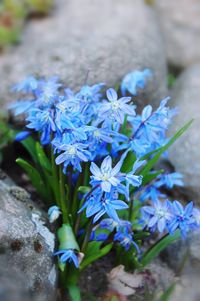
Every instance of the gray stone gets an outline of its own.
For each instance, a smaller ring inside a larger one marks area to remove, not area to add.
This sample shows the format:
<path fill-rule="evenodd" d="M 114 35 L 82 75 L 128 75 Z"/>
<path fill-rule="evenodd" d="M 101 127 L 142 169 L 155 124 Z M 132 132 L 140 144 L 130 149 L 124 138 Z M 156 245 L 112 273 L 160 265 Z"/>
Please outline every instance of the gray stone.
<path fill-rule="evenodd" d="M 184 273 L 177 282 L 174 288 L 173 294 L 170 297 L 169 301 L 190 301 L 188 300 L 194 301 L 198 301 L 200 300 L 200 296 L 199 277 L 199 271 L 195 271 L 195 273 L 193 270 L 189 272 L 184 272 Z"/>
<path fill-rule="evenodd" d="M 12 286 L 11 290 L 7 284 L 3 285 L 1 280 L 0 283 L 0 295 L 7 292 L 9 293 L 6 297 L 12 299 L 10 293 L 17 291 L 19 295 L 21 294 L 28 294 L 29 291 L 40 296 L 40 300 L 46 300 L 47 295 L 51 297 L 56 286 L 56 272 L 53 260 L 53 255 L 55 240 L 54 236 L 45 225 L 46 220 L 45 216 L 31 200 L 29 195 L 26 191 L 19 187 L 6 184 L 6 181 L 0 180 L 0 265 L 1 269 L 0 273 L 6 283 L 7 274 L 2 271 L 2 266 L 6 264 L 7 269 L 13 276 Z M 21 285 L 17 285 L 20 281 Z M 20 289 L 21 286 L 23 290 Z"/>
<path fill-rule="evenodd" d="M 147 269 L 149 269 L 155 280 L 156 285 L 156 289 L 157 293 L 164 291 L 173 283 L 175 279 L 175 275 L 173 270 L 170 268 L 163 262 L 158 258 L 157 258 L 147 266 Z"/>
<path fill-rule="evenodd" d="M 182 269 L 189 257 L 190 251 L 190 243 L 189 239 L 184 240 L 180 239 L 179 240 L 175 242 L 170 245 L 161 253 L 161 257 L 164 262 L 171 268 L 172 268 L 175 273 L 179 273 Z"/>
<path fill-rule="evenodd" d="M 200 65 L 192 66 L 185 71 L 176 82 L 172 91 L 172 104 L 178 107 L 179 111 L 179 115 L 175 118 L 170 132 L 174 132 L 180 128 L 185 123 L 189 120 L 194 118 L 194 121 L 192 125 L 187 131 L 170 149 L 169 154 L 169 158 L 172 163 L 177 171 L 183 173 L 184 177 L 185 186 L 195 193 L 195 197 L 194 201 L 200 201 L 200 186 L 199 182 L 200 176 L 200 144 L 199 133 L 200 119 L 199 106 L 200 84 Z"/>
<path fill-rule="evenodd" d="M 184 266 L 182 266 L 182 272 L 181 270 L 180 278 L 175 287 L 175 289 L 170 301 L 185 301 L 192 300 L 196 301 L 200 299 L 199 275 L 200 267 L 200 233 L 198 230 L 197 232 L 191 233 L 187 240 L 189 247 L 188 252 L 188 256 L 187 261 L 186 261 Z M 184 249 L 184 245 L 175 248 L 173 253 L 171 253 L 171 257 L 173 257 L 174 253 L 174 252 L 179 253 L 183 253 Z"/>
<path fill-rule="evenodd" d="M 80 88 L 84 83 L 88 70 L 90 70 L 87 83 L 92 84 L 99 82 L 104 82 L 109 86 L 113 86 L 117 83 L 129 72 L 138 69 L 150 68 L 153 72 L 153 76 L 149 81 L 144 93 L 141 93 L 143 99 L 158 102 L 161 98 L 166 96 L 166 59 L 161 35 L 155 12 L 152 7 L 145 4 L 143 0 L 100 0 L 84 0 L 84 4 L 82 0 L 57 0 L 52 15 L 44 19 L 32 21 L 27 25 L 21 45 L 12 49 L 0 57 L 0 91 L 2 103 L 8 103 L 15 100 L 15 96 L 8 93 L 11 85 L 23 79 L 28 75 L 32 74 L 42 76 L 48 76 L 57 75 L 64 81 L 67 86 L 76 90 Z"/>
<path fill-rule="evenodd" d="M 180 1 L 170 0 L 156 0 L 155 3 L 163 32 L 165 39 L 166 46 L 168 59 L 170 64 L 176 67 L 185 67 L 200 61 L 200 51 L 199 53 L 200 45 L 200 1 L 196 0 L 184 0 Z"/>
<path fill-rule="evenodd" d="M 176 273 L 180 273 L 181 270 L 185 268 L 183 267 L 189 263 L 190 263 L 190 267 L 194 266 L 195 268 L 200 265 L 200 231 L 195 230 L 197 231 L 191 232 L 190 232 L 187 238 L 183 240 L 184 239 L 179 239 L 179 240 L 170 245 L 162 252 L 161 257 Z"/>
<path fill-rule="evenodd" d="M 189 234 L 186 240 L 180 240 L 171 245 L 167 248 L 163 254 L 163 258 L 167 263 L 179 276 L 179 278 L 177 282 L 173 293 L 170 301 L 185 301 L 192 300 L 197 301 L 200 297 L 199 279 L 200 263 L 200 230 L 193 232 Z"/>
<path fill-rule="evenodd" d="M 190 237 L 190 257 L 191 261 L 195 264 L 194 265 L 198 264 L 200 267 L 200 231 L 195 231 Z"/>
<path fill-rule="evenodd" d="M 177 272 L 178 272 L 183 268 L 185 263 L 190 262 L 190 266 L 194 265 L 195 267 L 199 265 L 200 267 L 200 231 L 196 229 L 196 231 L 190 233 L 186 239 L 185 240 L 181 240 L 181 239 L 168 246 L 162 254 L 162 259 L 172 268 Z"/>

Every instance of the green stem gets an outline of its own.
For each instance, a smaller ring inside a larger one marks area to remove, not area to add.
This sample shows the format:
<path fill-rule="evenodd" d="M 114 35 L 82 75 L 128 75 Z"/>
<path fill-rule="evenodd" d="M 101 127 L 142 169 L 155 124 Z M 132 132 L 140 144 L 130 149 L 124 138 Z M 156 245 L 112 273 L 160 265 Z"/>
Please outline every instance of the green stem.
<path fill-rule="evenodd" d="M 61 283 L 63 288 L 66 289 L 70 297 L 70 300 L 73 301 L 81 301 L 81 297 L 80 290 L 77 284 L 79 276 L 79 273 L 78 273 L 69 267 L 67 270 L 65 266 L 65 269 L 62 273 L 60 270 L 60 277 Z"/>
<path fill-rule="evenodd" d="M 70 297 L 72 301 L 81 301 L 81 297 L 80 290 L 78 286 L 79 272 L 72 270 L 71 270 L 69 275 L 66 279 L 67 283 L 67 287 Z"/>
<path fill-rule="evenodd" d="M 53 191 L 54 190 L 55 199 L 58 206 L 61 207 L 60 198 L 59 186 L 58 182 L 58 178 L 57 167 L 55 161 L 55 157 L 53 148 L 51 148 L 51 161 L 52 169 L 52 173 L 54 185 L 53 187 L 54 187 Z"/>
<path fill-rule="evenodd" d="M 121 130 L 121 133 L 123 134 L 127 133 L 126 132 L 127 127 L 126 129 L 127 123 L 127 115 L 126 113 L 124 120 Z"/>
<path fill-rule="evenodd" d="M 130 201 L 129 214 L 129 221 L 132 222 L 133 214 L 133 208 L 134 200 L 132 200 Z"/>
<path fill-rule="evenodd" d="M 60 165 L 59 168 L 59 180 L 60 196 L 61 207 L 63 218 L 63 223 L 68 223 L 68 213 L 66 201 L 65 187 L 64 176 L 62 168 L 62 165 Z"/>
<path fill-rule="evenodd" d="M 87 163 L 85 164 L 84 177 L 84 186 L 87 186 L 88 185 L 89 177 L 89 164 Z"/>
<path fill-rule="evenodd" d="M 68 285 L 68 289 L 70 297 L 72 301 L 81 301 L 81 297 L 80 290 L 77 284 L 73 283 L 72 283 Z"/>
<path fill-rule="evenodd" d="M 81 213 L 79 213 L 76 220 L 75 226 L 74 230 L 75 228 L 74 233 L 75 231 L 75 235 L 77 235 L 79 228 L 79 227 L 81 220 Z"/>
<path fill-rule="evenodd" d="M 80 185 L 81 179 L 80 174 L 77 180 L 76 186 L 75 187 L 73 196 L 72 209 L 71 214 L 72 212 L 73 221 L 74 225 L 76 222 L 76 218 L 77 212 L 79 208 L 79 204 L 80 205 L 78 201 L 78 189 Z"/>
<path fill-rule="evenodd" d="M 91 233 L 93 226 L 92 219 L 91 219 L 87 227 L 86 233 L 84 239 L 81 250 L 84 254 L 87 248 L 88 244 L 91 234 Z"/>

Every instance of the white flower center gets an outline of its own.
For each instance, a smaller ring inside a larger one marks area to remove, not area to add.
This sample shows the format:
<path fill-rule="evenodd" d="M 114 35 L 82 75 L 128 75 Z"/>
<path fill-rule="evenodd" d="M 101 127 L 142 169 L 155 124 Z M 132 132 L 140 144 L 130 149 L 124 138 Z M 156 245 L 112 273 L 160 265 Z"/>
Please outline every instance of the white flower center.
<path fill-rule="evenodd" d="M 100 131 L 99 130 L 95 130 L 94 133 L 94 134 L 95 137 L 99 137 L 100 135 Z"/>
<path fill-rule="evenodd" d="M 69 146 L 68 150 L 68 154 L 72 156 L 76 154 L 76 148 L 73 146 Z"/>
<path fill-rule="evenodd" d="M 101 177 L 102 180 L 104 181 L 108 181 L 110 176 L 108 173 L 103 173 Z"/>
<path fill-rule="evenodd" d="M 64 104 L 61 103 L 57 105 L 57 106 L 62 113 L 64 113 L 66 109 Z"/>
<path fill-rule="evenodd" d="M 125 244 L 129 244 L 131 240 L 129 239 L 131 238 L 126 237 L 124 238 L 123 239 L 123 243 Z"/>
<path fill-rule="evenodd" d="M 162 209 L 157 209 L 156 211 L 156 215 L 158 218 L 162 218 L 166 216 L 166 212 Z"/>
<path fill-rule="evenodd" d="M 111 101 L 111 106 L 113 111 L 117 111 L 120 107 L 120 102 L 118 101 L 113 101 L 112 103 Z"/>

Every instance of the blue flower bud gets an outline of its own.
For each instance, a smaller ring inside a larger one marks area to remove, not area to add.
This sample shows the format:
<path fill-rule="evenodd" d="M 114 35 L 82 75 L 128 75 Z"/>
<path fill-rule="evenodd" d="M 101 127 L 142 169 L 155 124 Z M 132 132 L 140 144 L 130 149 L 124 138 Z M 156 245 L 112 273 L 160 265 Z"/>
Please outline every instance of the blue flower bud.
<path fill-rule="evenodd" d="M 24 140 L 31 135 L 31 132 L 27 131 L 21 131 L 23 132 L 19 132 L 15 137 L 15 141 L 19 142 Z"/>

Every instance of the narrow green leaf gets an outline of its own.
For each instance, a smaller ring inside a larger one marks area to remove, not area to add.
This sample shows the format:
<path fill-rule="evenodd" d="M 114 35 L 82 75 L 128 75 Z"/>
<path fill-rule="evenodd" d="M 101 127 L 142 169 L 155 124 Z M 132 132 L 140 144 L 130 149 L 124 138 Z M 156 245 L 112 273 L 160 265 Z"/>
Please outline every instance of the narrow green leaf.
<path fill-rule="evenodd" d="M 35 163 L 38 163 L 38 159 L 36 149 L 36 142 L 33 138 L 29 136 L 28 138 L 22 141 L 21 142 L 21 143 L 28 152 Z"/>
<path fill-rule="evenodd" d="M 52 169 L 50 161 L 46 155 L 43 148 L 38 141 L 37 143 L 36 141 L 36 149 L 37 157 L 39 162 L 42 167 L 43 168 L 49 172 L 52 172 Z"/>
<path fill-rule="evenodd" d="M 122 172 L 126 173 L 131 171 L 133 167 L 134 162 L 136 161 L 136 157 L 133 151 L 129 151 L 125 159 L 121 169 Z"/>
<path fill-rule="evenodd" d="M 150 233 L 146 231 L 141 231 L 139 232 L 134 234 L 134 238 L 137 242 L 137 240 L 141 240 L 150 236 Z"/>
<path fill-rule="evenodd" d="M 150 182 L 156 178 L 158 178 L 156 177 L 164 172 L 164 170 L 162 169 L 160 170 L 159 170 L 155 172 L 151 172 L 147 174 L 143 177 L 142 185 L 146 185 Z"/>
<path fill-rule="evenodd" d="M 149 172 L 156 163 L 160 157 L 175 141 L 189 128 L 193 121 L 194 120 L 191 120 L 183 126 L 169 141 L 166 145 L 161 148 L 151 160 L 150 159 L 146 165 L 145 165 L 140 174 L 144 176 Z"/>
<path fill-rule="evenodd" d="M 19 157 L 16 161 L 17 165 L 18 164 L 25 170 L 29 177 L 33 185 L 41 196 L 44 198 L 48 198 L 47 197 L 45 186 L 43 181 L 41 177 L 39 172 L 30 164 L 26 161 L 20 158 Z"/>
<path fill-rule="evenodd" d="M 180 238 L 180 232 L 181 231 L 177 230 L 174 235 L 169 235 L 169 234 L 160 239 L 157 243 L 150 248 L 143 256 L 141 262 L 143 267 L 144 267 L 149 264 L 152 260 L 158 256 L 162 250 L 163 250 L 169 245 L 175 241 Z"/>
<path fill-rule="evenodd" d="M 112 243 L 109 244 L 102 248 L 100 248 L 102 242 L 90 242 L 87 249 L 86 256 L 82 262 L 80 266 L 80 270 L 82 270 L 85 268 L 94 261 L 95 261 L 100 258 L 104 256 L 112 249 L 113 245 Z"/>
<path fill-rule="evenodd" d="M 172 294 L 175 288 L 176 284 L 177 283 L 174 283 L 168 287 L 157 301 L 169 301 Z"/>
<path fill-rule="evenodd" d="M 71 298 L 72 301 L 81 301 L 81 296 L 79 287 L 75 284 L 69 284 L 68 287 L 69 294 Z"/>

